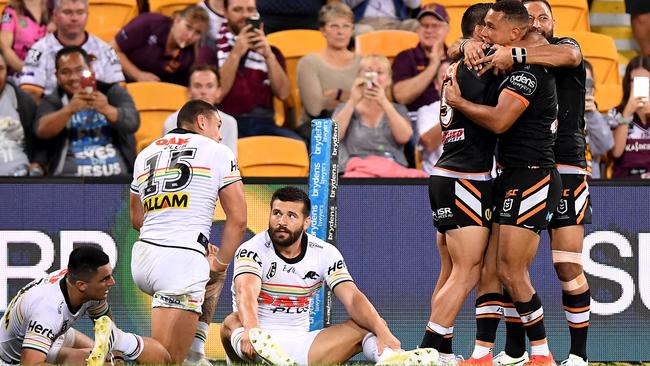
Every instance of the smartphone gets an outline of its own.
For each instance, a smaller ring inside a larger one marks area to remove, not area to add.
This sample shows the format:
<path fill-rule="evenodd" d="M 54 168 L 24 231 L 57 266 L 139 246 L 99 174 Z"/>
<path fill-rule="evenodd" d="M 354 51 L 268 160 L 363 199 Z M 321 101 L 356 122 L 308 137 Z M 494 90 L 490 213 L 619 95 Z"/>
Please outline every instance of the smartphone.
<path fill-rule="evenodd" d="M 377 84 L 377 79 L 378 73 L 373 71 L 369 71 L 371 72 L 365 72 L 364 77 L 366 84 L 366 88 L 370 88 Z"/>
<path fill-rule="evenodd" d="M 591 78 L 586 78 L 585 81 L 585 86 L 586 94 L 592 96 L 594 95 L 594 86 L 593 79 Z"/>
<path fill-rule="evenodd" d="M 81 79 L 80 83 L 82 88 L 85 93 L 90 94 L 96 90 L 96 81 L 94 73 L 92 71 L 85 69 L 87 70 L 82 71 Z"/>
<path fill-rule="evenodd" d="M 633 90 L 632 94 L 634 98 L 642 97 L 647 100 L 650 96 L 650 78 L 646 76 L 638 76 L 633 78 Z"/>
<path fill-rule="evenodd" d="M 247 25 L 251 25 L 253 29 L 261 29 L 261 19 L 259 15 L 259 14 L 254 16 L 246 18 L 246 23 Z"/>

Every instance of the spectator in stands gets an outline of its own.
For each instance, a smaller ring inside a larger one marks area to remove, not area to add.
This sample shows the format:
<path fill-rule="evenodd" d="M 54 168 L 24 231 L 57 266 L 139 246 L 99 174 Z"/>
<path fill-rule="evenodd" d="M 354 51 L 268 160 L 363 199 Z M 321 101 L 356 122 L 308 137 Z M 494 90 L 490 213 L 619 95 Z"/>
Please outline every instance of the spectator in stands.
<path fill-rule="evenodd" d="M 591 168 L 591 179 L 597 179 L 601 178 L 600 162 L 601 156 L 606 155 L 609 150 L 613 147 L 614 143 L 613 135 L 610 126 L 610 117 L 599 112 L 594 98 L 593 66 L 585 59 L 586 73 L 586 79 L 585 84 L 586 88 L 585 105 L 585 123 L 587 131 L 588 152 L 587 161 Z"/>
<path fill-rule="evenodd" d="M 342 1 L 351 7 L 354 13 L 354 19 L 356 24 L 355 33 L 357 35 L 376 30 L 391 29 L 398 29 L 410 31 L 415 31 L 418 22 L 410 18 L 410 12 L 420 6 L 420 0 L 344 0 Z"/>
<path fill-rule="evenodd" d="M 422 165 L 422 169 L 429 175 L 433 172 L 433 168 L 442 153 L 442 128 L 440 124 L 440 99 L 431 104 L 421 107 L 417 112 L 417 118 L 416 122 L 418 137 L 418 144 L 417 148 L 421 150 Z M 444 77 L 447 69 L 450 64 L 448 61 L 443 61 L 433 82 L 435 88 L 438 93 L 441 93 Z"/>
<path fill-rule="evenodd" d="M 318 29 L 318 19 L 321 6 L 327 1 L 321 0 L 295 0 L 289 1 L 267 0 L 257 0 L 257 7 L 264 25 L 264 30 L 266 34 L 284 30 L 295 29 Z M 327 2 L 334 2 L 333 0 Z"/>
<path fill-rule="evenodd" d="M 45 96 L 38 107 L 34 131 L 39 138 L 48 140 L 48 174 L 58 176 L 129 176 L 135 157 L 133 134 L 139 128 L 139 117 L 132 99 L 126 90 L 117 83 L 107 84 L 97 80 L 95 88 L 92 84 L 92 69 L 90 65 L 90 56 L 81 47 L 74 46 L 61 49 L 55 58 L 57 87 L 53 93 Z"/>
<path fill-rule="evenodd" d="M 369 176 L 365 173 L 371 173 L 371 176 L 407 176 L 413 169 L 407 169 L 407 163 L 402 146 L 411 138 L 413 132 L 405 107 L 390 101 L 391 73 L 390 64 L 387 58 L 381 55 L 371 55 L 362 57 L 359 77 L 354 81 L 348 101 L 339 105 L 335 110 L 333 118 L 339 123 L 339 138 L 341 142 L 340 157 L 340 172 L 345 172 L 345 176 Z M 416 171 L 422 176 L 427 176 L 421 171 Z"/>
<path fill-rule="evenodd" d="M 197 57 L 198 43 L 203 33 L 208 29 L 209 21 L 208 14 L 204 8 L 192 4 L 171 18 L 157 13 L 144 13 L 131 20 L 116 36 L 112 43 L 119 56 L 123 68 L 128 78 L 135 81 L 159 81 L 183 85 L 187 85 L 189 77 L 189 72 Z"/>
<path fill-rule="evenodd" d="M 650 56 L 650 1 L 644 0 L 625 0 L 626 12 L 631 15 L 631 24 L 633 35 L 639 46 L 642 55 Z"/>
<path fill-rule="evenodd" d="M 51 94 L 55 91 L 57 84 L 55 73 L 55 54 L 65 46 L 80 46 L 91 56 L 92 64 L 97 80 L 107 83 L 123 82 L 124 78 L 119 60 L 114 50 L 105 42 L 93 35 L 85 32 L 88 16 L 88 0 L 54 0 L 53 21 L 57 31 L 48 34 L 32 46 L 26 56 L 20 78 L 20 87 L 27 91 L 38 101 L 43 94 Z"/>
<path fill-rule="evenodd" d="M 43 168 L 37 161 L 43 162 L 44 156 L 37 157 L 34 151 L 35 140 L 32 128 L 36 110 L 36 104 L 29 95 L 15 86 L 12 82 L 7 80 L 8 68 L 4 55 L 0 52 L 0 176 L 8 176 L 43 175 Z"/>
<path fill-rule="evenodd" d="M 0 26 L 0 48 L 10 69 L 9 75 L 12 76 L 12 81 L 18 81 L 18 74 L 22 69 L 24 60 L 28 51 L 32 45 L 45 36 L 47 31 L 47 25 L 49 21 L 49 14 L 45 0 L 28 1 L 20 0 L 10 0 L 8 4 L 4 9 L 2 16 L 2 22 Z"/>
<path fill-rule="evenodd" d="M 260 135 L 278 135 L 302 140 L 295 132 L 277 126 L 274 121 L 273 96 L 286 101 L 290 92 L 290 83 L 285 70 L 284 57 L 278 49 L 269 45 L 268 40 L 261 29 L 247 23 L 247 18 L 257 15 L 255 0 L 226 0 L 226 9 L 227 27 L 222 27 L 217 38 L 217 54 L 203 48 L 200 63 L 218 65 L 224 97 L 220 105 L 223 111 L 235 117 L 238 123 L 239 138 Z"/>
<path fill-rule="evenodd" d="M 650 179 L 650 102 L 647 96 L 649 91 L 645 91 L 645 96 L 633 95 L 634 77 L 650 77 L 650 56 L 637 56 L 628 63 L 623 80 L 623 98 L 614 115 L 617 125 L 614 130 L 614 146 L 610 152 L 615 160 L 614 165 L 613 178 L 637 178 Z"/>
<path fill-rule="evenodd" d="M 416 47 L 400 52 L 396 57 L 393 63 L 393 93 L 397 102 L 406 106 L 412 118 L 415 119 L 415 114 L 420 107 L 431 104 L 440 99 L 439 95 L 434 86 L 433 81 L 437 74 L 441 63 L 446 57 L 444 40 L 449 31 L 449 18 L 444 6 L 436 3 L 431 3 L 422 7 L 417 17 L 418 23 L 417 33 L 420 41 Z"/>
<path fill-rule="evenodd" d="M 203 65 L 193 66 L 190 72 L 190 81 L 188 87 L 188 92 L 190 100 L 195 100 L 199 99 L 215 105 L 217 105 L 221 99 L 222 95 L 222 90 L 220 84 L 218 71 L 213 66 Z M 237 155 L 237 122 L 232 116 L 220 111 L 219 114 L 221 118 L 222 124 L 220 128 L 220 133 L 222 137 L 222 143 L 230 148 Z M 166 118 L 164 124 L 163 135 L 176 128 L 177 124 L 178 110 Z"/>
<path fill-rule="evenodd" d="M 339 2 L 325 5 L 321 8 L 318 21 L 323 35 L 328 45 L 321 51 L 304 56 L 299 62 L 297 68 L 298 85 L 303 107 L 303 115 L 301 119 L 303 123 L 308 122 L 315 118 L 330 118 L 333 111 L 340 102 L 348 102 L 353 81 L 358 75 L 360 57 L 347 49 L 353 30 L 353 14 L 349 7 Z"/>
<path fill-rule="evenodd" d="M 200 43 L 201 47 L 206 46 L 213 50 L 216 50 L 216 38 L 221 27 L 227 22 L 224 14 L 225 10 L 224 4 L 224 0 L 204 0 L 196 4 L 200 7 L 204 8 L 209 16 L 209 25 L 206 31 L 204 32 Z"/>

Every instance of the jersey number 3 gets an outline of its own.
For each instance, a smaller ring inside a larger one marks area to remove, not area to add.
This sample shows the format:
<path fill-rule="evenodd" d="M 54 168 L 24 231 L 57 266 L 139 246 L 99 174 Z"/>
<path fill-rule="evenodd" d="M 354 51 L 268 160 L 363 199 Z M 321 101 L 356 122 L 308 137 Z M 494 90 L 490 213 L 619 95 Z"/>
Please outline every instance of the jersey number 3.
<path fill-rule="evenodd" d="M 144 189 L 144 198 L 156 194 L 160 191 L 165 192 L 174 192 L 182 190 L 189 185 L 192 177 L 192 166 L 187 162 L 196 156 L 196 148 L 188 148 L 180 150 L 175 150 L 171 152 L 168 163 L 165 167 L 158 169 L 158 165 L 162 152 L 159 152 L 149 157 L 145 163 L 145 167 L 149 172 L 146 186 Z"/>

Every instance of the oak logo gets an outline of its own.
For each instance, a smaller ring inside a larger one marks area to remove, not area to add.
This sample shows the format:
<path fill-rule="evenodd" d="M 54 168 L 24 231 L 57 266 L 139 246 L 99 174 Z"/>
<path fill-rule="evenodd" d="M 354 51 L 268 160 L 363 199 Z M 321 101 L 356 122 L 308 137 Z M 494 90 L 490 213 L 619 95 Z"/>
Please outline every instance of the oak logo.
<path fill-rule="evenodd" d="M 145 213 L 150 212 L 172 208 L 186 208 L 188 207 L 190 195 L 187 193 L 172 193 L 170 194 L 166 194 L 154 196 L 149 198 L 145 199 L 143 205 Z"/>

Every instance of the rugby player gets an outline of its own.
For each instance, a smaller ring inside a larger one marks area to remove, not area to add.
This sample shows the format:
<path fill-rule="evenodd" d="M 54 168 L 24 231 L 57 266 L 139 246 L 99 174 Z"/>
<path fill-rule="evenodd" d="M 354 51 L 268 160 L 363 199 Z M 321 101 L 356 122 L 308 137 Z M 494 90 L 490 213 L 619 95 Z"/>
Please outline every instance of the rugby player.
<path fill-rule="evenodd" d="M 453 327 L 455 319 L 466 297 L 475 286 L 480 276 L 481 263 L 490 233 L 492 174 L 496 136 L 490 131 L 477 125 L 464 115 L 446 105 L 444 94 L 441 103 L 441 118 L 443 153 L 437 162 L 429 181 L 429 195 L 435 226 L 437 230 L 437 242 L 443 266 L 431 302 L 431 314 L 420 347 L 439 350 L 439 364 L 456 364 L 452 347 Z M 455 76 L 465 97 L 478 104 L 494 104 L 496 100 L 496 86 L 490 73 L 479 77 L 478 72 L 465 66 L 462 60 L 451 66 L 447 72 L 446 80 Z M 464 37 L 479 37 L 483 27 L 483 20 L 491 4 L 476 4 L 469 7 L 464 13 L 461 24 Z M 451 264 L 445 264 L 445 258 L 450 258 Z"/>
<path fill-rule="evenodd" d="M 365 296 L 356 286 L 339 251 L 333 246 L 305 232 L 309 226 L 311 203 L 306 193 L 295 187 L 286 187 L 278 190 L 272 195 L 269 229 L 258 234 L 240 247 L 235 256 L 234 278 L 232 286 L 234 312 L 226 317 L 221 328 L 221 340 L 231 362 L 240 363 L 263 362 L 273 364 L 342 364 L 361 351 L 370 361 L 391 364 L 399 363 L 412 354 L 407 352 L 400 352 L 400 343 L 390 331 L 386 323 Z M 330 287 L 338 299 L 342 302 L 351 318 L 347 321 L 321 330 L 309 331 L 309 305 L 313 295 L 325 284 Z M 430 349 L 412 351 L 414 359 L 429 364 L 437 361 L 437 351 Z"/>
<path fill-rule="evenodd" d="M 67 268 L 52 273 L 43 278 L 35 280 L 22 288 L 12 300 L 0 321 L 0 364 L 12 364 L 33 365 L 45 363 L 82 365 L 87 364 L 91 366 L 104 365 L 106 357 L 113 350 L 122 352 L 125 360 L 136 360 L 142 363 L 152 364 L 169 363 L 169 354 L 156 340 L 121 331 L 112 322 L 110 309 L 106 300 L 111 287 L 115 284 L 108 255 L 95 247 L 83 246 L 73 250 L 69 257 Z M 95 343 L 89 338 L 72 327 L 86 313 L 95 323 Z"/>
<path fill-rule="evenodd" d="M 584 110 L 585 90 L 585 66 L 579 45 L 574 39 L 566 37 L 554 37 L 554 20 L 551 7 L 546 0 L 523 0 L 524 5 L 528 11 L 530 31 L 543 35 L 549 41 L 548 45 L 526 48 L 526 63 L 547 66 L 555 76 L 558 101 L 558 129 L 554 149 L 556 165 L 562 179 L 562 197 L 548 227 L 551 240 L 553 263 L 562 287 L 562 302 L 570 331 L 571 343 L 568 358 L 561 364 L 572 366 L 587 366 L 587 353 L 586 349 L 590 307 L 590 291 L 582 267 L 582 251 L 584 232 L 584 224 L 590 223 L 592 214 L 587 174 Z M 523 364 L 525 351 L 525 337 L 521 323 L 508 321 L 505 351 L 496 357 L 503 364 Z M 513 67 L 516 60 L 512 57 L 512 47 L 503 47 L 493 54 L 478 61 L 488 63 L 486 70 L 493 68 L 505 71 Z"/>
<path fill-rule="evenodd" d="M 462 97 L 455 79 L 446 88 L 447 103 L 477 123 L 499 134 L 498 154 L 497 161 L 502 170 L 495 181 L 495 223 L 493 230 L 496 240 L 496 268 L 498 278 L 507 290 L 519 315 L 531 345 L 530 362 L 536 364 L 555 364 L 547 343 L 543 319 L 543 310 L 541 302 L 530 281 L 528 267 L 536 252 L 542 230 L 546 229 L 560 200 L 561 180 L 555 165 L 553 147 L 557 126 L 557 101 L 554 76 L 542 66 L 525 64 L 520 48 L 511 55 L 521 61 L 513 67 L 500 85 L 498 101 L 495 107 L 473 103 Z M 482 35 L 489 43 L 503 45 L 521 41 L 528 32 L 528 14 L 525 7 L 518 1 L 508 0 L 495 3 L 486 16 Z M 483 347 L 482 354 L 477 354 L 477 347 L 468 364 L 487 364 L 492 362 L 491 348 Z M 495 310 L 499 308 L 498 304 L 494 304 Z"/>
<path fill-rule="evenodd" d="M 221 272 L 220 278 L 210 282 L 221 287 L 229 263 L 241 241 L 246 227 L 246 205 L 241 179 L 236 160 L 231 150 L 220 143 L 220 119 L 217 109 L 209 103 L 199 100 L 193 100 L 186 103 L 179 111 L 176 128 L 144 149 L 136 159 L 130 198 L 131 222 L 140 232 L 139 240 L 133 246 L 131 268 L 135 283 L 144 292 L 152 296 L 152 337 L 160 342 L 169 352 L 172 363 L 182 363 L 192 344 L 211 272 Z M 226 216 L 219 252 L 207 257 L 213 215 L 218 198 Z"/>

